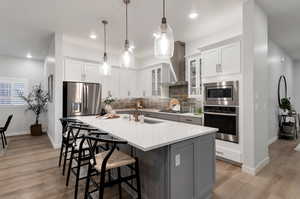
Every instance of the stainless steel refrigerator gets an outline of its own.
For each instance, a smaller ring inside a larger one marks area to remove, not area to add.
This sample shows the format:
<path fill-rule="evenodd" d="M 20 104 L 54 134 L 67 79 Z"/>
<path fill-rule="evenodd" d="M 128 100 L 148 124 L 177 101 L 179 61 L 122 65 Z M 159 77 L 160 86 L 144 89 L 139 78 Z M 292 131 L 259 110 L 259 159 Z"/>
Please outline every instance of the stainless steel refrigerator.
<path fill-rule="evenodd" d="M 101 93 L 102 89 L 101 84 L 94 83 L 72 82 L 63 82 L 63 117 L 79 116 L 96 115 L 100 114 L 101 110 Z"/>

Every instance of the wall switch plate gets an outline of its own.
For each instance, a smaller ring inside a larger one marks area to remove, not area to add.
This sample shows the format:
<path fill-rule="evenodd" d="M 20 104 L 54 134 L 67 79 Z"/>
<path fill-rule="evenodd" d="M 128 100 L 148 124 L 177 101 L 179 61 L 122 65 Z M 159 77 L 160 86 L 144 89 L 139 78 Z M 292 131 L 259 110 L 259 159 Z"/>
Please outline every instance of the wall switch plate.
<path fill-rule="evenodd" d="M 176 154 L 175 159 L 175 167 L 176 167 L 180 166 L 181 162 L 181 158 L 180 154 Z"/>

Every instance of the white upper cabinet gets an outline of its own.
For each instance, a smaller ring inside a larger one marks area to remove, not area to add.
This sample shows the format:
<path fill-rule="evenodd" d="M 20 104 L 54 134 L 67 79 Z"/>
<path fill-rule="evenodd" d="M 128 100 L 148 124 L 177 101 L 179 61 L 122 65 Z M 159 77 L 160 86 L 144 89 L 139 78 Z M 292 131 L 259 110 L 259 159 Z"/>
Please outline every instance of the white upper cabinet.
<path fill-rule="evenodd" d="M 100 83 L 102 78 L 100 71 L 99 64 L 89 63 L 85 63 L 85 81 L 93 83 Z"/>
<path fill-rule="evenodd" d="M 189 97 L 200 97 L 201 95 L 201 88 L 202 84 L 201 71 L 202 73 L 201 66 L 201 57 L 199 56 L 192 56 L 187 59 L 187 73 L 188 85 Z"/>
<path fill-rule="evenodd" d="M 77 82 L 80 81 L 84 81 L 84 62 L 69 59 L 65 59 L 64 70 L 64 80 L 67 81 L 73 81 Z"/>
<path fill-rule="evenodd" d="M 120 98 L 128 98 L 135 97 L 137 96 L 136 87 L 136 72 L 135 70 L 121 69 L 120 70 Z"/>
<path fill-rule="evenodd" d="M 86 62 L 70 59 L 65 59 L 64 70 L 64 80 L 67 81 L 87 82 L 96 83 L 100 83 L 101 81 L 101 75 L 98 64 Z"/>
<path fill-rule="evenodd" d="M 212 50 L 204 51 L 202 54 L 202 72 L 203 77 L 207 77 L 216 76 L 217 74 L 217 67 L 219 63 L 219 49 L 214 49 Z"/>
<path fill-rule="evenodd" d="M 239 42 L 235 42 L 218 48 L 205 51 L 202 52 L 202 71 L 203 77 L 209 77 L 221 75 L 236 74 L 240 73 L 241 71 L 241 43 Z"/>
<path fill-rule="evenodd" d="M 240 42 L 237 42 L 232 44 L 224 46 L 220 48 L 220 62 L 223 74 L 227 74 L 240 73 L 241 71 L 241 49 Z"/>

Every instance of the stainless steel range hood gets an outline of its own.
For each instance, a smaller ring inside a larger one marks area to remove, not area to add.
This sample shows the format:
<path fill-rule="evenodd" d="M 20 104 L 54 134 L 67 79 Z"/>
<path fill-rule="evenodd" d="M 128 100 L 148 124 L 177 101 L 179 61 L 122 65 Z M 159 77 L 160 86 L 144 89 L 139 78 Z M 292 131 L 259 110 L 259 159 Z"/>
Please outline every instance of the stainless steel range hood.
<path fill-rule="evenodd" d="M 187 84 L 186 80 L 185 79 L 185 43 L 180 41 L 176 41 L 174 45 L 174 54 L 172 58 L 170 60 L 170 64 L 171 72 L 173 73 L 174 79 L 173 85 L 178 85 Z"/>
<path fill-rule="evenodd" d="M 186 74 L 185 59 L 185 44 L 184 42 L 176 41 L 174 45 L 174 54 L 172 58 L 170 60 L 170 68 L 173 78 L 174 76 L 174 81 L 171 81 L 169 85 L 168 84 L 169 92 L 169 97 L 174 98 L 182 99 L 183 98 L 187 98 L 188 96 L 188 81 L 187 83 L 185 76 L 186 78 L 185 72 Z"/>

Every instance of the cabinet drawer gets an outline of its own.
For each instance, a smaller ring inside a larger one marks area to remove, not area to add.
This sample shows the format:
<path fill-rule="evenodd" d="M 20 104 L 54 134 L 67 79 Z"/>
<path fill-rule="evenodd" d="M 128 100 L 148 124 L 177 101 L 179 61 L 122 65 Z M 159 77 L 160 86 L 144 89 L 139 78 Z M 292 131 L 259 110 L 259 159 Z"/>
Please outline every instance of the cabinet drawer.
<path fill-rule="evenodd" d="M 180 122 L 182 122 L 191 124 L 202 125 L 202 118 L 194 117 L 184 116 L 180 116 Z"/>
<path fill-rule="evenodd" d="M 167 114 L 160 113 L 148 112 L 143 112 L 143 114 L 147 117 L 149 117 L 161 119 L 173 121 L 179 121 L 179 116 L 175 115 Z"/>
<path fill-rule="evenodd" d="M 127 111 L 117 111 L 117 114 L 132 114 L 134 112 L 129 110 Z"/>

